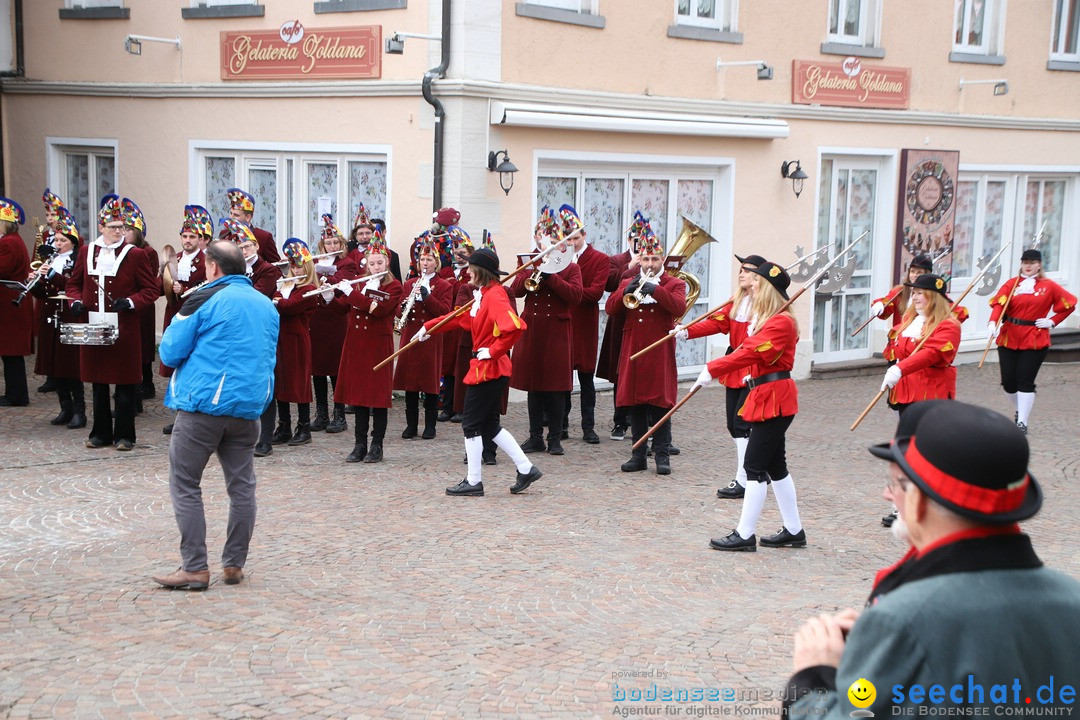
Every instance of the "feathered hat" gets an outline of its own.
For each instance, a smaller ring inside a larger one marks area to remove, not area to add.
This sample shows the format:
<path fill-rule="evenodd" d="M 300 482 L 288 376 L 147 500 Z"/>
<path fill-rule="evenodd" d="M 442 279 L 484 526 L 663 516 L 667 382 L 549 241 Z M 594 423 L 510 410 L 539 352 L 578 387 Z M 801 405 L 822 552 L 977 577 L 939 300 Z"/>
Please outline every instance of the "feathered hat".
<path fill-rule="evenodd" d="M 431 255 L 437 257 L 442 263 L 443 247 L 443 243 L 439 243 L 436 239 L 432 237 L 429 231 L 424 231 L 415 239 L 410 248 L 410 275 L 416 276 L 420 275 L 419 261 L 422 255 Z"/>
<path fill-rule="evenodd" d="M 635 224 L 632 228 L 629 237 L 632 242 L 636 242 L 638 249 L 638 253 L 644 255 L 656 255 L 661 256 L 665 255 L 663 245 L 651 227 L 650 221 L 639 213 L 635 217 Z"/>
<path fill-rule="evenodd" d="M 550 237 L 557 241 L 563 239 L 562 231 L 555 213 L 550 206 L 545 205 L 541 210 L 540 214 L 535 226 L 534 234 Z"/>
<path fill-rule="evenodd" d="M 230 217 L 221 219 L 222 230 L 219 235 L 220 239 L 229 241 L 239 245 L 249 242 L 257 244 L 257 241 L 252 232 L 250 226 L 234 219 Z M 188 226 L 187 221 L 185 221 L 185 230 Z"/>

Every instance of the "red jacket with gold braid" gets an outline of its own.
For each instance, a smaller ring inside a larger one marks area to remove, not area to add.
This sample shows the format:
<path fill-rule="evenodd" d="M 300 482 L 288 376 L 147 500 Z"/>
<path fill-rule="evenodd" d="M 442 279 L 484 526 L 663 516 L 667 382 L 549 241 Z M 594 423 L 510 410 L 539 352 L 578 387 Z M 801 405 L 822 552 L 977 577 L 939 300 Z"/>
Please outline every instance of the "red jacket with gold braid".
<path fill-rule="evenodd" d="M 1075 310 L 1077 299 L 1052 280 L 1044 277 L 1036 277 L 1033 292 L 1020 292 L 1026 288 L 1022 285 L 1009 301 L 1009 296 L 1014 285 L 1023 278 L 1014 277 L 1006 281 L 992 299 L 991 321 L 997 322 L 1001 317 L 1006 301 L 1008 305 L 1005 319 L 1001 324 L 997 342 L 999 346 L 1015 350 L 1037 350 L 1050 346 L 1049 329 L 1042 329 L 1028 323 L 1047 316 L 1052 309 L 1055 314 L 1051 317 L 1056 327 Z M 1010 319 L 1020 320 L 1022 324 L 1012 323 Z"/>
<path fill-rule="evenodd" d="M 920 343 L 920 337 L 911 337 L 902 333 L 897 336 L 895 345 L 901 377 L 890 393 L 890 402 L 897 404 L 907 404 L 930 399 L 954 399 L 956 394 L 956 370 L 952 363 L 956 355 L 961 335 L 960 321 L 950 316 L 936 326 L 923 346 L 915 353 L 915 347 Z"/>
<path fill-rule="evenodd" d="M 749 336 L 730 354 L 707 363 L 710 372 L 715 378 L 723 374 L 741 370 L 755 378 L 777 372 L 790 371 L 793 367 L 798 335 L 794 321 L 788 314 L 780 314 L 769 318 L 757 332 Z M 777 417 L 794 416 L 798 410 L 798 393 L 794 381 L 789 378 L 754 386 L 750 391 L 739 413 L 746 422 L 759 422 Z"/>
<path fill-rule="evenodd" d="M 472 332 L 474 353 L 481 348 L 488 348 L 490 359 L 479 360 L 473 356 L 463 383 L 467 385 L 475 385 L 511 375 L 512 367 L 509 351 L 527 327 L 526 323 L 517 315 L 506 292 L 499 283 L 495 282 L 481 289 L 481 303 L 476 315 L 472 316 L 468 310 L 439 328 L 438 333 L 458 329 Z M 444 318 L 440 317 L 427 321 L 423 327 L 429 331 Z"/>
<path fill-rule="evenodd" d="M 738 314 L 733 307 L 733 303 L 728 303 L 711 316 L 687 329 L 689 339 L 716 334 L 727 334 L 729 338 L 729 346 L 726 354 L 732 353 L 734 349 L 740 346 L 747 337 L 749 326 L 749 322 L 737 320 L 734 316 Z M 734 371 L 717 378 L 718 382 L 729 388 L 743 388 L 743 379 L 745 372 Z M 750 299 L 745 295 L 741 303 L 744 307 L 744 312 L 748 316 Z"/>

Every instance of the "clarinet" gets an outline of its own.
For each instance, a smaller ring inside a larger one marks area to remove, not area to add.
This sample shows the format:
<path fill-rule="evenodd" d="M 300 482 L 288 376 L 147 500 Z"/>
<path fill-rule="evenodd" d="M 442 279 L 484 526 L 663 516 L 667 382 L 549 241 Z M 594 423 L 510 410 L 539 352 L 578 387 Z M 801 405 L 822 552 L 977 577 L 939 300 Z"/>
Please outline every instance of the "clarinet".
<path fill-rule="evenodd" d="M 409 315 L 421 291 L 421 278 L 418 277 L 408 298 L 403 306 L 401 315 L 394 324 L 394 332 L 400 334 L 403 330 Z"/>

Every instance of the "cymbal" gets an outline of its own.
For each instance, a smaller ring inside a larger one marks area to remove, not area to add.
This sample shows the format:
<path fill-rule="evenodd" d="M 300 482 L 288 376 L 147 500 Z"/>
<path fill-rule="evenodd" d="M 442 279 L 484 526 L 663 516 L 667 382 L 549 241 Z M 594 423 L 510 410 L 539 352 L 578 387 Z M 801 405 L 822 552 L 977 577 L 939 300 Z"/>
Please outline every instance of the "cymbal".
<path fill-rule="evenodd" d="M 59 294 L 61 295 L 53 296 L 49 296 L 48 300 L 49 299 L 66 300 L 71 300 L 71 298 L 63 294 Z"/>

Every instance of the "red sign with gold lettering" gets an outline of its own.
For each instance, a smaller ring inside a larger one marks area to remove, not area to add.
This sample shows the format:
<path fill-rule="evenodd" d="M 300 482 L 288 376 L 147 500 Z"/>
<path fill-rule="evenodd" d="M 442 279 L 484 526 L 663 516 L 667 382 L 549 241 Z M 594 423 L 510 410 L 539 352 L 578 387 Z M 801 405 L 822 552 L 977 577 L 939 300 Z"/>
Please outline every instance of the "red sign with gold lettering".
<path fill-rule="evenodd" d="M 860 58 L 850 57 L 839 63 L 826 63 L 815 61 L 793 60 L 792 102 L 798 104 L 813 104 L 834 106 L 894 109 L 908 109 L 910 100 L 911 68 L 864 66 Z"/>
<path fill-rule="evenodd" d="M 381 57 L 382 39 L 381 26 L 367 26 L 324 28 L 305 28 L 297 21 L 288 21 L 277 30 L 233 31 L 221 32 L 221 76 L 223 80 L 289 80 L 314 78 L 321 79 L 378 79 L 381 75 Z"/>

